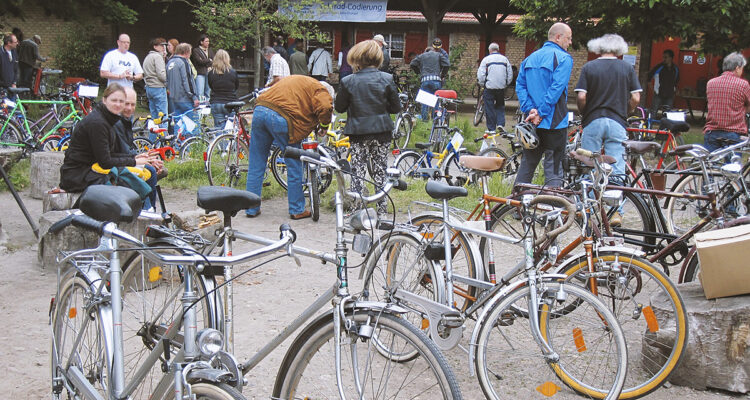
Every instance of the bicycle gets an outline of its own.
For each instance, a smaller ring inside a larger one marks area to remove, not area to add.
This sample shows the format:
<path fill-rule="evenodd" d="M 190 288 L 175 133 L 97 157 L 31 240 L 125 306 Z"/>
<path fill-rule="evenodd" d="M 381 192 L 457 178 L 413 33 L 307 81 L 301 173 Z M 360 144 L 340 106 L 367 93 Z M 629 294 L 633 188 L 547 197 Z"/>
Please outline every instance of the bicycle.
<path fill-rule="evenodd" d="M 410 137 L 414 126 L 414 117 L 410 109 L 410 102 L 409 95 L 405 93 L 399 93 L 399 97 L 402 110 L 397 115 L 395 120 L 394 129 L 392 133 L 392 149 L 403 149 L 407 147 L 410 141 Z"/>
<path fill-rule="evenodd" d="M 571 226 L 574 220 L 570 217 L 562 226 L 546 233 L 542 238 L 532 239 L 527 223 L 523 240 L 471 228 L 457 223 L 448 216 L 447 200 L 468 194 L 464 188 L 451 187 L 432 180 L 427 182 L 426 191 L 430 196 L 443 202 L 443 231 L 418 230 L 418 236 L 397 232 L 390 234 L 377 256 L 371 257 L 366 269 L 363 295 L 382 301 L 390 301 L 411 311 L 408 318 L 430 333 L 430 337 L 443 351 L 456 347 L 461 337 L 465 318 L 476 318 L 477 322 L 472 332 L 469 352 L 472 371 L 477 371 L 480 385 L 487 398 L 498 398 L 506 391 L 530 395 L 535 389 L 548 397 L 562 389 L 548 380 L 547 371 L 581 394 L 591 397 L 617 398 L 624 382 L 627 363 L 625 341 L 613 314 L 593 295 L 580 287 L 560 281 L 560 275 L 538 274 L 535 266 L 546 259 L 536 260 L 535 247 L 545 240 L 551 240 Z M 453 232 L 464 232 L 518 245 L 522 241 L 526 256 L 495 285 L 484 280 L 481 275 L 463 276 L 453 273 L 452 259 L 456 249 L 451 240 Z M 522 222 L 534 217 L 532 211 L 537 203 L 554 204 L 556 209 L 539 218 L 555 222 L 561 216 L 561 208 L 574 215 L 576 207 L 562 198 L 549 196 L 525 196 L 522 201 L 505 199 L 523 212 Z M 574 342 L 583 343 L 583 337 L 592 342 L 605 341 L 603 346 L 614 353 L 593 355 L 600 347 L 591 352 L 563 349 Z M 569 367 L 577 363 L 583 369 L 596 365 L 606 370 L 606 382 L 582 372 L 570 372 Z M 497 159 L 483 157 L 489 162 L 480 168 L 485 171 L 499 168 Z M 571 340 L 559 335 L 571 333 L 579 339 Z M 583 327 L 569 323 L 568 319 L 578 321 Z M 608 333 L 600 336 L 596 325 Z M 610 361 L 608 365 L 601 366 L 601 359 Z M 534 368 L 533 378 L 525 372 Z M 566 360 L 566 357 L 580 358 L 576 361 Z M 471 163 L 472 158 L 467 157 L 464 163 Z M 524 275 L 516 281 L 511 280 L 518 275 Z M 551 367 L 539 369 L 542 364 Z M 438 243 L 440 233 L 443 243 Z"/>
<path fill-rule="evenodd" d="M 396 168 L 400 170 L 403 176 L 413 178 L 417 177 L 428 178 L 438 173 L 442 177 L 452 186 L 462 186 L 472 180 L 469 171 L 459 164 L 461 157 L 472 154 L 462 146 L 464 138 L 461 131 L 457 128 L 451 128 L 447 131 L 453 137 L 440 152 L 434 152 L 429 149 L 434 147 L 433 142 L 423 143 L 415 143 L 417 148 L 423 151 L 422 153 L 413 150 L 397 151 L 392 152 L 397 156 L 394 164 Z M 437 164 L 432 163 L 436 158 Z"/>
<path fill-rule="evenodd" d="M 240 374 L 246 374 L 307 321 L 313 319 L 295 338 L 281 363 L 271 398 L 328 398 L 332 397 L 383 398 L 421 397 L 430 398 L 461 399 L 461 394 L 452 372 L 438 349 L 418 330 L 404 321 L 401 317 L 405 310 L 382 303 L 358 300 L 349 293 L 347 254 L 349 245 L 357 252 L 367 252 L 368 242 L 360 232 L 369 230 L 377 224 L 373 210 L 362 210 L 345 219 L 343 215 L 343 197 L 348 196 L 368 203 L 380 200 L 391 188 L 405 186 L 398 178 L 398 171 L 391 170 L 385 187 L 376 195 L 363 197 L 356 193 L 344 192 L 343 170 L 330 156 L 287 147 L 286 157 L 299 157 L 302 161 L 331 169 L 335 174 L 339 190 L 335 193 L 337 241 L 334 253 L 321 252 L 294 245 L 287 247 L 287 255 L 312 257 L 336 266 L 337 277 L 333 286 L 322 295 L 250 359 L 238 364 Z M 251 205 L 236 201 L 245 197 L 245 192 L 228 188 L 210 188 L 222 190 L 223 194 L 207 200 L 199 193 L 199 205 L 208 211 L 215 210 L 224 213 L 224 225 L 216 239 L 202 253 L 209 254 L 219 248 L 222 256 L 205 256 L 209 261 L 231 257 L 234 241 L 240 240 L 268 246 L 273 240 L 237 231 L 231 227 L 231 215 Z M 232 282 L 234 276 L 230 265 L 224 264 L 224 268 L 213 268 L 207 279 L 223 274 L 226 283 L 223 302 L 217 311 L 219 315 L 225 309 L 221 325 L 227 339 L 225 346 L 230 352 L 234 343 Z M 418 354 L 414 360 L 406 361 L 400 358 L 399 354 Z M 333 310 L 318 316 L 320 310 L 333 303 Z M 336 375 L 337 384 L 324 379 Z M 333 367 L 335 372 L 321 376 L 321 372 L 329 371 Z M 353 239 L 345 238 L 344 234 L 353 234 Z"/>
<path fill-rule="evenodd" d="M 58 289 L 50 308 L 52 331 L 52 394 L 58 399 L 64 390 L 72 397 L 119 399 L 135 397 L 162 398 L 173 393 L 176 399 L 195 396 L 211 399 L 244 399 L 240 392 L 243 381 L 231 373 L 237 368 L 233 357 L 222 350 L 224 339 L 219 331 L 210 327 L 198 331 L 198 304 L 203 304 L 196 294 L 198 272 L 206 265 L 217 265 L 254 259 L 288 246 L 294 241 L 294 235 L 288 227 L 282 227 L 281 239 L 272 245 L 228 259 L 213 259 L 198 254 L 162 255 L 116 227 L 116 223 L 132 221 L 140 211 L 141 201 L 138 195 L 130 189 L 114 186 L 91 186 L 83 193 L 79 201 L 83 215 L 68 216 L 49 229 L 55 233 L 70 224 L 102 235 L 99 247 L 62 254 L 58 264 Z M 132 266 L 123 272 L 118 253 L 125 242 L 141 255 L 160 265 L 144 272 Z M 162 289 L 171 283 L 162 276 L 165 264 L 180 265 L 181 289 L 170 293 Z M 165 295 L 168 308 L 181 293 L 175 314 L 152 308 L 159 296 Z M 257 197 L 247 196 L 245 202 L 260 203 Z M 66 273 L 61 270 L 66 263 L 70 264 Z M 141 320 L 132 316 L 150 318 Z"/>

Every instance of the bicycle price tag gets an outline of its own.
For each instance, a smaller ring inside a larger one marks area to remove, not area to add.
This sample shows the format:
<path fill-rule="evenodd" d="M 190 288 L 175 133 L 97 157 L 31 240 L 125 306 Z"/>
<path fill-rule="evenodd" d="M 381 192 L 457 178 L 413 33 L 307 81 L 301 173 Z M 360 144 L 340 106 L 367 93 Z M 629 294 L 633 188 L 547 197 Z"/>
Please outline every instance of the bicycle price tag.
<path fill-rule="evenodd" d="M 434 108 L 438 101 L 438 97 L 430 93 L 420 89 L 415 99 L 416 101 L 420 103 Z"/>
<path fill-rule="evenodd" d="M 453 148 L 457 150 L 458 149 L 459 149 L 462 144 L 464 140 L 464 139 L 460 132 L 456 132 L 452 138 L 450 142 Z"/>
<path fill-rule="evenodd" d="M 211 114 L 211 110 L 209 107 L 202 105 L 198 107 L 200 111 L 199 111 L 201 115 L 207 115 Z"/>
<path fill-rule="evenodd" d="M 482 141 L 482 143 L 480 147 L 480 153 L 485 150 L 489 148 L 490 146 L 488 145 L 486 140 L 484 141 Z"/>
<path fill-rule="evenodd" d="M 685 113 L 683 112 L 666 112 L 667 119 L 672 121 L 681 122 L 685 122 Z"/>
<path fill-rule="evenodd" d="M 225 124 L 224 129 L 227 130 L 233 130 L 234 128 L 234 124 L 232 119 L 228 119 Z"/>
<path fill-rule="evenodd" d="M 6 98 L 6 99 L 3 100 L 3 103 L 6 107 L 10 108 L 14 108 L 16 105 L 16 103 Z"/>
<path fill-rule="evenodd" d="M 149 119 L 147 123 L 147 129 L 150 130 L 157 128 L 157 126 L 154 122 L 153 120 Z"/>
<path fill-rule="evenodd" d="M 574 112 L 569 112 L 568 115 L 568 120 L 569 122 L 573 122 L 575 119 L 575 117 Z"/>
<path fill-rule="evenodd" d="M 78 89 L 78 93 L 79 97 L 83 97 L 94 98 L 98 97 L 99 86 L 98 86 L 79 85 Z"/>

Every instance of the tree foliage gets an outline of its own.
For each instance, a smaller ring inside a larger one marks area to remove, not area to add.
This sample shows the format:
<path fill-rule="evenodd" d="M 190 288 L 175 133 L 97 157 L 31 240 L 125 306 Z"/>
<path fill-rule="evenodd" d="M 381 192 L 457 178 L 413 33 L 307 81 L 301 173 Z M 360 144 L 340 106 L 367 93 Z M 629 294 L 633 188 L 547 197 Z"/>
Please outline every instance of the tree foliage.
<path fill-rule="evenodd" d="M 121 1 L 117 0 L 4 0 L 0 2 L 0 16 L 10 16 L 24 18 L 24 4 L 28 4 L 32 2 L 41 6 L 47 15 L 51 15 L 64 20 L 75 20 L 83 22 L 90 21 L 92 17 L 101 18 L 107 23 L 120 24 L 118 23 L 131 24 L 137 22 L 137 13 L 134 8 L 142 3 L 135 0 L 125 0 Z"/>
<path fill-rule="evenodd" d="M 688 46 L 696 44 L 705 52 L 719 55 L 745 48 L 750 47 L 750 36 L 747 31 L 750 23 L 750 0 L 579 0 L 575 1 L 559 0 L 512 0 L 512 4 L 528 12 L 515 27 L 515 33 L 527 38 L 542 41 L 546 39 L 546 33 L 553 21 L 563 21 L 570 25 L 573 31 L 574 44 L 580 46 L 590 39 L 606 33 L 618 33 L 630 42 L 649 43 L 669 36 L 678 37 Z"/>
<path fill-rule="evenodd" d="M 64 28 L 59 45 L 53 48 L 52 53 L 56 67 L 64 71 L 66 77 L 82 77 L 94 81 L 101 81 L 99 74 L 99 69 L 102 56 L 107 49 L 104 38 L 94 35 L 95 30 L 87 25 L 83 24 Z"/>

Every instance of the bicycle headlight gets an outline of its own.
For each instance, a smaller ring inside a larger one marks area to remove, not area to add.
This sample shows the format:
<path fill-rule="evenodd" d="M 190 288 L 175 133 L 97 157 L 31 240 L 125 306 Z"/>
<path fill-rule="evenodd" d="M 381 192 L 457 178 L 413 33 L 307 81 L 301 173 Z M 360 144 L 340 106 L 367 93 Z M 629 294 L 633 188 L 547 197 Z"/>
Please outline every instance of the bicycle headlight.
<path fill-rule="evenodd" d="M 198 333 L 197 340 L 198 346 L 202 355 L 207 358 L 210 358 L 223 348 L 223 335 L 217 329 L 207 328 L 202 330 Z"/>

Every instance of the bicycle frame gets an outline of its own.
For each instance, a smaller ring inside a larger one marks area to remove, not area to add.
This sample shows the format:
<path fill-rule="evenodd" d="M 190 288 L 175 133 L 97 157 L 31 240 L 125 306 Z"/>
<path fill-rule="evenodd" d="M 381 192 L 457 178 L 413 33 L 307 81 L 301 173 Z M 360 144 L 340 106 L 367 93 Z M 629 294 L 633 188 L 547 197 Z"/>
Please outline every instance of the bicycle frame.
<path fill-rule="evenodd" d="M 69 100 L 65 101 L 47 100 L 27 100 L 17 99 L 13 107 L 9 112 L 9 118 L 7 118 L 0 129 L 0 135 L 4 134 L 11 119 L 10 116 L 19 113 L 23 118 L 22 132 L 25 136 L 21 143 L 14 143 L 0 142 L 0 145 L 20 147 L 25 147 L 32 144 L 38 148 L 41 143 L 54 134 L 68 121 L 72 119 L 80 119 L 73 103 Z M 40 121 L 45 120 L 44 127 L 54 118 L 54 114 L 51 110 L 38 121 L 30 125 L 26 113 L 24 105 L 27 104 L 62 105 L 66 105 L 70 107 L 71 112 L 67 115 L 54 126 L 39 138 L 34 135 L 31 128 L 36 126 Z M 32 138 L 33 142 L 27 143 Z"/>

